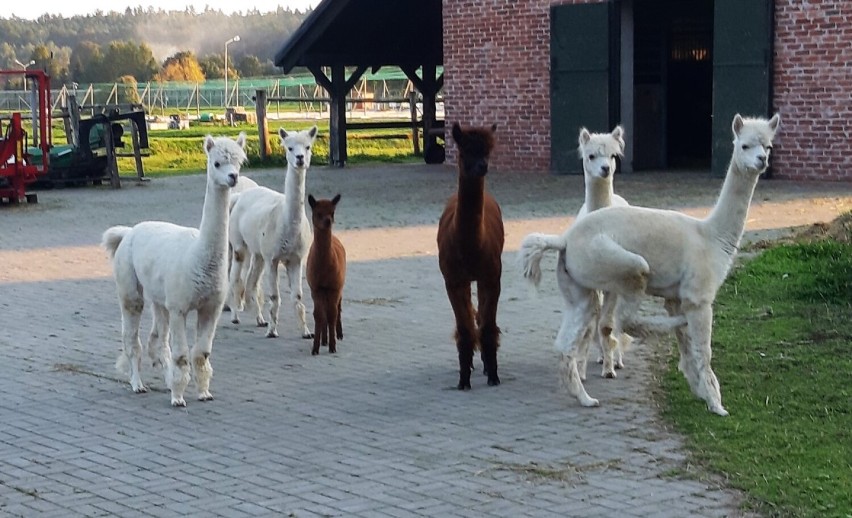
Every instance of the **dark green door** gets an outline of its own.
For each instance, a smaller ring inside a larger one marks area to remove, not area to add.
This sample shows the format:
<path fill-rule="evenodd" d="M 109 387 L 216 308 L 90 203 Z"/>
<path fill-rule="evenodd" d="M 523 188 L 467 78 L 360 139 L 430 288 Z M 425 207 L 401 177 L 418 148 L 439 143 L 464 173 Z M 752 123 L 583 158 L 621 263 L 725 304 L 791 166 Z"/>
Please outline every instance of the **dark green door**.
<path fill-rule="evenodd" d="M 773 8 L 773 0 L 715 0 L 714 35 L 712 153 L 712 170 L 714 174 L 724 175 L 730 162 L 732 141 L 731 122 L 736 113 L 746 116 L 768 116 L 771 106 L 771 71 Z"/>
<path fill-rule="evenodd" d="M 586 127 L 591 131 L 610 131 L 613 117 L 612 106 L 617 106 L 618 98 L 616 74 L 610 74 L 611 62 L 617 70 L 618 62 L 611 49 L 618 47 L 611 45 L 613 2 L 605 3 L 551 6 L 551 170 L 557 173 L 582 173 L 582 165 L 577 154 L 579 128 Z"/>

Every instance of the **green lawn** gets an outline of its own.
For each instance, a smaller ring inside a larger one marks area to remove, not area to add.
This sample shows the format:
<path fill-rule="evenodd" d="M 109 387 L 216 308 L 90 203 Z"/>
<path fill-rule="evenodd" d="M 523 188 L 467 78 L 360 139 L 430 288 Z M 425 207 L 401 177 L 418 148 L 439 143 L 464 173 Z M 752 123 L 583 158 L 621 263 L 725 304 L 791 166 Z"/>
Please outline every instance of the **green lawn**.
<path fill-rule="evenodd" d="M 748 493 L 750 508 L 768 516 L 813 517 L 852 517 L 852 322 L 852 245 L 829 241 L 809 243 L 784 245 L 767 250 L 734 271 L 720 291 L 715 304 L 713 366 L 721 384 L 723 403 L 731 415 L 723 419 L 706 411 L 704 403 L 693 396 L 677 367 L 676 344 L 663 377 L 663 413 L 687 439 L 697 464 L 723 476 L 727 483 Z"/>

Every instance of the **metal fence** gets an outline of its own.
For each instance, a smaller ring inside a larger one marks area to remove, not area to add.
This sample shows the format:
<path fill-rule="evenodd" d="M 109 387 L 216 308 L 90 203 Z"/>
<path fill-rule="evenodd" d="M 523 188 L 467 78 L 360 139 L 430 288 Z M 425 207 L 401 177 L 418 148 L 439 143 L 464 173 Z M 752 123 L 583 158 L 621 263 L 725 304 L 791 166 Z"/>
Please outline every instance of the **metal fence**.
<path fill-rule="evenodd" d="M 231 106 L 254 107 L 255 103 L 253 97 L 258 89 L 266 89 L 269 98 L 288 98 L 305 99 L 299 102 L 299 110 L 318 111 L 328 110 L 323 103 L 317 103 L 314 99 L 326 97 L 324 90 L 317 85 L 312 75 L 295 75 L 276 77 L 231 79 L 226 93 L 224 80 L 210 80 L 202 82 L 156 82 L 140 83 L 135 86 L 121 83 L 70 84 L 54 90 L 50 93 L 54 110 L 66 105 L 68 95 L 74 95 L 80 108 L 132 103 L 141 103 L 151 115 L 165 115 L 177 112 L 199 112 Z M 405 98 L 414 86 L 400 70 L 381 70 L 375 74 L 365 74 L 350 94 L 353 99 L 372 99 Z M 22 89 L 0 91 L 0 112 L 17 111 L 28 111 L 32 105 L 33 93 Z"/>

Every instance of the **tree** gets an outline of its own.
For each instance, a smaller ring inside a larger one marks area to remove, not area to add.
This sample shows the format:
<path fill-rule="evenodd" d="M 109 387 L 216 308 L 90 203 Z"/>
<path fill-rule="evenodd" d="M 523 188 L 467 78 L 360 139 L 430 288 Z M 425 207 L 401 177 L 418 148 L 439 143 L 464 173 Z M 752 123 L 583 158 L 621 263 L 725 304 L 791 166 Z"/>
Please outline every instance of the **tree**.
<path fill-rule="evenodd" d="M 119 92 L 119 103 L 133 103 L 137 104 L 141 102 L 141 99 L 138 90 L 138 84 L 135 78 L 129 75 L 126 75 L 119 78 L 119 82 L 122 86 Z"/>
<path fill-rule="evenodd" d="M 183 81 L 200 82 L 205 80 L 205 75 L 194 54 L 190 51 L 182 51 L 166 59 L 161 70 L 154 79 L 161 81 Z"/>
<path fill-rule="evenodd" d="M 264 66 L 256 56 L 252 55 L 244 55 L 239 61 L 237 67 L 241 77 L 258 77 L 264 75 Z"/>
<path fill-rule="evenodd" d="M 136 80 L 144 82 L 150 81 L 160 69 L 149 46 L 143 43 L 137 45 L 132 42 L 113 41 L 104 52 L 103 64 L 109 81 L 114 81 L 125 75 L 133 76 Z"/>
<path fill-rule="evenodd" d="M 216 78 L 216 79 L 224 77 L 224 59 L 223 55 L 210 54 L 203 57 L 199 62 L 200 67 L 205 77 L 211 79 Z"/>
<path fill-rule="evenodd" d="M 103 82 L 108 81 L 103 65 L 103 56 L 100 46 L 92 41 L 84 40 L 77 44 L 77 46 L 73 49 L 70 60 L 69 73 L 71 80 L 79 83 L 88 82 Z"/>

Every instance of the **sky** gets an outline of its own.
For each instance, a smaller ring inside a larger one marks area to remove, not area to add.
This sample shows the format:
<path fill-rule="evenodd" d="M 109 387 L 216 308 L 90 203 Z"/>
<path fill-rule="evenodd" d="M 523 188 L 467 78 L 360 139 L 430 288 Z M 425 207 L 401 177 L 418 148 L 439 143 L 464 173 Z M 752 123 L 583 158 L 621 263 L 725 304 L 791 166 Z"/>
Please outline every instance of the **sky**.
<path fill-rule="evenodd" d="M 320 0 L 140 0 L 135 2 L 131 0 L 75 0 L 47 2 L 37 1 L 14 2 L 11 7 L 7 5 L 1 17 L 7 18 L 13 15 L 19 18 L 30 19 L 35 19 L 46 13 L 68 17 L 79 15 L 94 14 L 98 9 L 104 12 L 115 11 L 122 12 L 128 7 L 134 8 L 141 6 L 144 10 L 149 7 L 170 11 L 175 10 L 182 11 L 192 4 L 199 13 L 207 6 L 230 14 L 234 12 L 244 12 L 253 8 L 261 12 L 275 11 L 279 5 L 286 8 L 305 10 L 316 6 Z"/>

